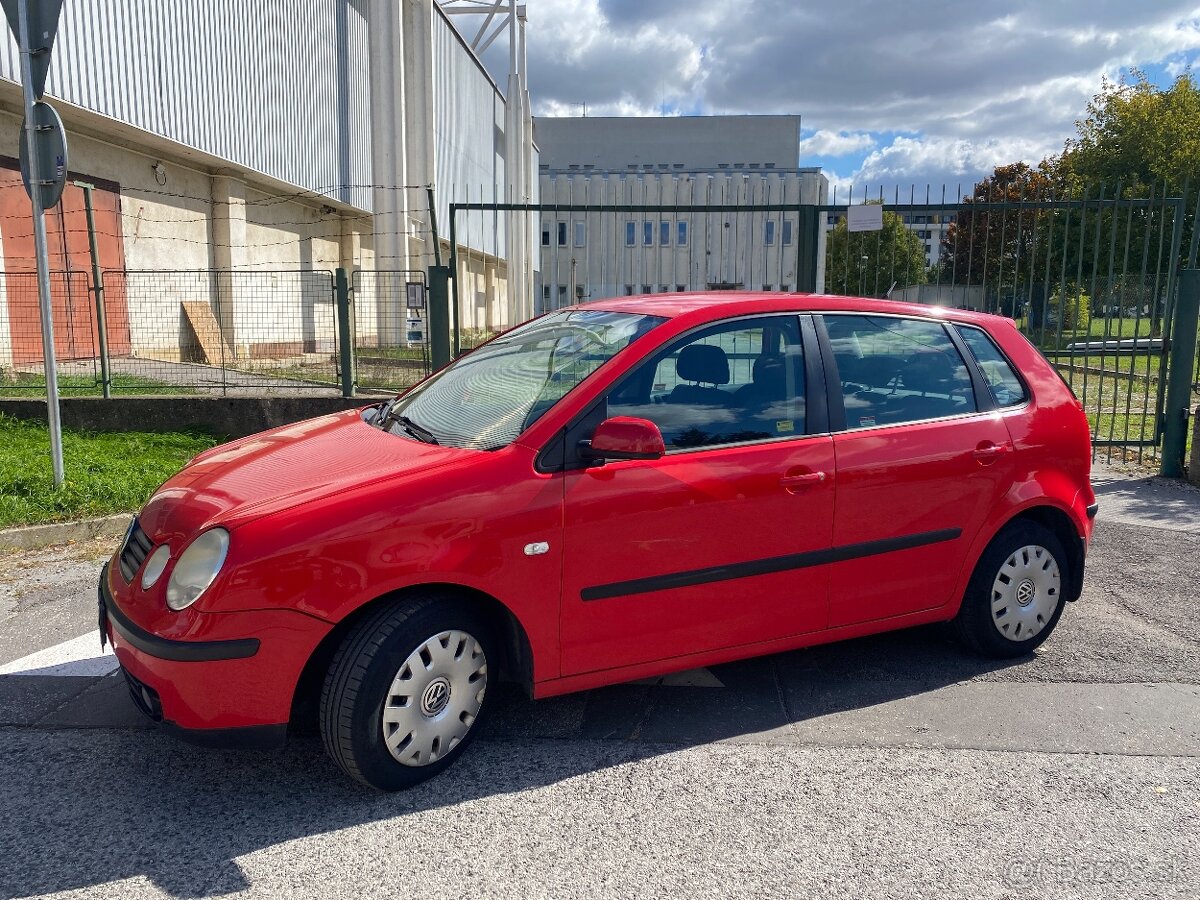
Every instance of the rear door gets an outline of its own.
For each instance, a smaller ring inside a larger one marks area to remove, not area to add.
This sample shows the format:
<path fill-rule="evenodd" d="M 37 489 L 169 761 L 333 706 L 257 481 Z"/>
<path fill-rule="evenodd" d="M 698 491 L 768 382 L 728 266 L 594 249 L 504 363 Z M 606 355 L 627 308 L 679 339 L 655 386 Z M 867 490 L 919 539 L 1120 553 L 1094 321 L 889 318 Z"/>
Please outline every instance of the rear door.
<path fill-rule="evenodd" d="M 1012 473 L 1011 442 L 1006 428 L 977 372 L 966 361 L 962 340 L 939 321 L 892 316 L 828 314 L 821 318 L 834 364 L 830 390 L 836 460 L 836 508 L 833 533 L 834 552 L 840 560 L 830 570 L 830 627 L 877 620 L 940 607 L 949 602 L 968 549 L 991 509 L 1004 493 Z"/>

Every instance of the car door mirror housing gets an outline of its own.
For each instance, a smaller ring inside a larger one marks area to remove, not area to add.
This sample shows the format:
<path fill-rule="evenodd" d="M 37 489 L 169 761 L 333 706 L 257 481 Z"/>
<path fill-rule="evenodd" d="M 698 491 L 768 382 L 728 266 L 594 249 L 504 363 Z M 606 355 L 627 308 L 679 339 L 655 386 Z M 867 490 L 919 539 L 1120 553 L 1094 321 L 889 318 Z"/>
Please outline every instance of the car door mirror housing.
<path fill-rule="evenodd" d="M 649 420 L 635 417 L 612 417 L 601 422 L 596 428 L 590 441 L 582 441 L 579 448 L 581 456 L 590 460 L 652 460 L 661 458 L 666 452 L 664 440 L 659 427 Z"/>

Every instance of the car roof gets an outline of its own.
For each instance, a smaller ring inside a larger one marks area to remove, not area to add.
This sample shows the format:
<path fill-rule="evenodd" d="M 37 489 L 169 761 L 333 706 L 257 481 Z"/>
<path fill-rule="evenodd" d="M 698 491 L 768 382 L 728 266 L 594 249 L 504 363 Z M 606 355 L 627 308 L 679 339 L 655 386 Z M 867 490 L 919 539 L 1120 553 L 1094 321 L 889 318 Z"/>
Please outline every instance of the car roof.
<path fill-rule="evenodd" d="M 738 291 L 711 291 L 671 293 L 616 297 L 597 300 L 567 308 L 581 310 L 600 310 L 651 315 L 669 318 L 686 317 L 701 320 L 717 319 L 737 315 L 784 312 L 845 312 L 900 315 L 954 319 L 958 321 L 988 324 L 1002 320 L 1000 316 L 946 307 L 881 299 L 821 294 Z"/>

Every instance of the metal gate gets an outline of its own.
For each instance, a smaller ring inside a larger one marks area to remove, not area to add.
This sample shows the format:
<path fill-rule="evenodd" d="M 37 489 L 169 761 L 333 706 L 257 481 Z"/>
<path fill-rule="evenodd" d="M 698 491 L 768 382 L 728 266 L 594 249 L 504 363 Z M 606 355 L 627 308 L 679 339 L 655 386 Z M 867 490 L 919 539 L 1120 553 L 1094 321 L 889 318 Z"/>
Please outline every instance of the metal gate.
<path fill-rule="evenodd" d="M 431 368 L 428 287 L 425 273 L 418 270 L 360 270 L 353 271 L 350 282 L 350 291 L 353 302 L 353 343 L 357 386 L 367 390 L 400 390 L 416 383 L 428 375 Z"/>
<path fill-rule="evenodd" d="M 1092 426 L 1093 442 L 1106 457 L 1142 461 L 1156 457 L 1163 435 L 1168 353 L 1181 263 L 1195 265 L 1195 240 L 1185 261 L 1182 253 L 1187 214 L 1185 198 L 1152 188 L 1142 197 L 1113 196 L 1103 188 L 1083 189 L 1078 196 L 1063 198 L 988 196 L 940 202 L 899 202 L 899 197 L 821 206 L 821 224 L 828 232 L 825 253 L 825 287 L 829 292 L 876 296 L 999 313 L 1014 318 L 1023 331 L 1059 371 L 1083 403 Z M 850 230 L 850 219 L 866 220 L 865 206 L 881 204 L 883 223 L 867 222 L 871 230 Z"/>

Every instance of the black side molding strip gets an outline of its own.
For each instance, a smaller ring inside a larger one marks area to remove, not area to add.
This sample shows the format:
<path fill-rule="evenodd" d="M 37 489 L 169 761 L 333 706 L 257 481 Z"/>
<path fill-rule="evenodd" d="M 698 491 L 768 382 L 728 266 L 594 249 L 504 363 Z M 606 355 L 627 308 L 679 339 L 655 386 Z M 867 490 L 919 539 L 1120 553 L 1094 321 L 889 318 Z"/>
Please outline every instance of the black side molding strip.
<path fill-rule="evenodd" d="M 1094 519 L 1098 513 L 1100 505 L 1098 501 L 1091 504 L 1086 507 L 1086 514 L 1089 519 Z"/>
<path fill-rule="evenodd" d="M 177 641 L 163 638 L 146 631 L 131 621 L 119 608 L 112 597 L 107 585 L 108 565 L 102 570 L 98 588 L 102 606 L 109 620 L 125 641 L 137 649 L 156 658 L 173 661 L 196 662 L 246 658 L 254 656 L 259 651 L 260 641 L 256 638 L 214 641 Z"/>
<path fill-rule="evenodd" d="M 584 602 L 748 577 L 839 562 L 913 548 L 953 540 L 961 536 L 961 529 L 952 528 L 819 550 L 686 571 L 584 588 L 581 592 L 581 598 Z"/>

